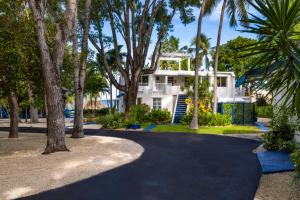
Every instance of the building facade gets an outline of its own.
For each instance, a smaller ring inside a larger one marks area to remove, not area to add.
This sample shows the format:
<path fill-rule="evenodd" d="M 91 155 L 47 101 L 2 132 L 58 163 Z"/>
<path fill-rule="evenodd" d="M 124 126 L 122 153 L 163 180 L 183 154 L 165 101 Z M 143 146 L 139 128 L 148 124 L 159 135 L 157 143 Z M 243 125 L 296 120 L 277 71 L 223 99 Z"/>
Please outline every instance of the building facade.
<path fill-rule="evenodd" d="M 174 118 L 179 101 L 179 99 L 186 97 L 187 87 L 192 87 L 192 85 L 187 85 L 189 77 L 194 77 L 194 67 L 192 63 L 192 55 L 176 53 L 169 54 L 163 54 L 160 59 L 157 69 L 153 74 L 145 75 L 141 76 L 139 80 L 139 85 L 137 99 L 137 104 L 145 103 L 152 109 L 166 109 L 170 111 Z M 235 88 L 235 76 L 233 72 L 218 72 L 217 82 L 218 86 L 217 92 L 218 102 L 250 102 L 251 98 L 245 96 L 245 91 L 241 88 Z M 214 77 L 213 72 L 206 70 L 200 70 L 199 73 L 200 81 L 208 78 L 210 83 L 210 89 L 212 92 Z M 119 103 L 120 112 L 124 111 L 124 105 L 123 98 L 121 95 Z"/>

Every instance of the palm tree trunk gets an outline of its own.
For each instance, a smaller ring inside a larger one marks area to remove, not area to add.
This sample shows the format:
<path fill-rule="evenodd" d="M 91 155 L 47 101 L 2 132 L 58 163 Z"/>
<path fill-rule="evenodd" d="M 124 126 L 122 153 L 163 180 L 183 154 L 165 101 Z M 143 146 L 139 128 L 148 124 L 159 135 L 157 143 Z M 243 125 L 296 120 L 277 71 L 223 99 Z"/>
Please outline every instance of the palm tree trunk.
<path fill-rule="evenodd" d="M 194 129 L 194 130 L 198 129 L 198 89 L 199 77 L 200 59 L 200 52 L 199 54 L 201 38 L 202 28 L 202 20 L 204 15 L 205 7 L 205 2 L 207 1 L 203 1 L 203 3 L 201 7 L 198 22 L 197 40 L 196 43 L 196 49 L 195 68 L 195 74 L 194 87 L 194 91 L 193 104 L 194 102 L 193 116 L 192 120 L 190 124 L 190 129 Z"/>
<path fill-rule="evenodd" d="M 219 57 L 220 45 L 221 37 L 223 22 L 225 11 L 227 0 L 224 0 L 223 3 L 221 11 L 220 22 L 219 21 L 218 35 L 217 40 L 216 51 L 214 67 L 214 88 L 213 105 L 213 113 L 216 114 L 217 112 L 218 101 L 217 92 L 217 75 L 218 69 Z"/>
<path fill-rule="evenodd" d="M 19 117 L 18 104 L 16 94 L 14 91 L 10 91 L 8 98 L 9 102 L 10 112 L 10 123 L 9 138 L 18 138 L 18 129 Z"/>

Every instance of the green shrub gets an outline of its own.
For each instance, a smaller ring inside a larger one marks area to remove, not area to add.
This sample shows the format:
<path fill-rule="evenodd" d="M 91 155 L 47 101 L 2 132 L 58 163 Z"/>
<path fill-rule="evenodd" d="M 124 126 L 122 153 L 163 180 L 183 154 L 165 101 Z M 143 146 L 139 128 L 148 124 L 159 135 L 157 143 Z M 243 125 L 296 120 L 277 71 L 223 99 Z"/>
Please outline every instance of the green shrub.
<path fill-rule="evenodd" d="M 272 118 L 273 116 L 273 106 L 269 105 L 270 106 L 258 106 L 256 107 L 256 111 L 257 117 L 266 118 Z"/>
<path fill-rule="evenodd" d="M 189 125 L 191 123 L 193 115 L 192 116 L 192 112 L 189 112 L 185 114 L 181 119 L 180 123 L 183 125 Z"/>
<path fill-rule="evenodd" d="M 157 124 L 163 124 L 170 123 L 172 119 L 171 117 L 171 113 L 166 109 L 153 109 L 151 112 L 150 111 L 146 117 L 147 121 L 150 122 Z"/>
<path fill-rule="evenodd" d="M 293 141 L 292 140 L 294 136 L 294 135 L 291 128 L 289 124 L 289 119 L 290 111 L 286 109 L 279 109 L 273 117 L 272 119 L 272 123 L 273 131 L 266 133 L 263 135 L 264 141 L 264 148 L 265 148 L 269 150 L 275 150 L 286 151 L 290 152 L 294 149 L 295 145 Z"/>
<path fill-rule="evenodd" d="M 150 108 L 147 104 L 140 104 L 138 105 L 132 106 L 130 109 L 130 123 L 134 124 L 136 123 L 140 123 L 140 124 L 146 121 L 147 117 L 148 112 L 149 114 Z"/>
<path fill-rule="evenodd" d="M 112 115 L 107 115 L 98 117 L 97 122 L 97 123 L 102 125 L 104 129 L 105 128 L 114 129 L 123 128 L 127 126 L 127 122 L 125 118 L 124 114 L 117 113 Z"/>
<path fill-rule="evenodd" d="M 230 115 L 223 115 L 219 113 L 215 114 L 209 113 L 205 113 L 207 114 L 199 114 L 198 119 L 198 124 L 201 126 L 226 126 L 231 124 L 232 120 Z"/>
<path fill-rule="evenodd" d="M 298 177 L 300 177 L 300 148 L 296 148 L 298 149 L 295 149 L 291 155 L 290 155 L 295 167 Z"/>
<path fill-rule="evenodd" d="M 230 115 L 223 115 L 219 113 L 215 114 L 209 113 L 199 113 L 198 116 L 198 122 L 199 126 L 226 126 L 231 124 L 232 120 Z M 183 125 L 189 125 L 192 119 L 192 113 L 190 112 L 183 116 L 181 123 Z"/>
<path fill-rule="evenodd" d="M 108 115 L 110 113 L 110 109 L 108 108 L 104 108 L 100 109 L 95 109 L 97 110 L 91 109 L 85 109 L 83 112 L 85 117 L 90 117 L 91 115 L 96 116 Z"/>
<path fill-rule="evenodd" d="M 293 135 L 292 133 L 288 134 L 284 134 L 281 132 L 275 131 L 271 131 L 267 133 L 266 132 L 263 136 L 264 140 L 264 148 L 268 150 L 275 150 L 291 152 L 295 147 L 295 143 L 292 141 Z"/>

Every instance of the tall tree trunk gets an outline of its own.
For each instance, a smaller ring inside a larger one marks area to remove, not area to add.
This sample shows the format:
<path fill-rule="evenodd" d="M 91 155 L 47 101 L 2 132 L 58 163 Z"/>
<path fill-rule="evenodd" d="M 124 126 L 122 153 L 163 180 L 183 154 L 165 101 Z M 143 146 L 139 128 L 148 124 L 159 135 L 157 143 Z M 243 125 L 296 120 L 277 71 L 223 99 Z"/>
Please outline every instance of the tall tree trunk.
<path fill-rule="evenodd" d="M 76 14 L 74 22 L 72 41 L 73 40 L 73 49 L 74 69 L 74 74 L 75 96 L 75 116 L 73 130 L 72 134 L 72 138 L 80 138 L 84 137 L 83 126 L 83 111 L 84 85 L 86 74 L 86 65 L 88 53 L 88 41 L 90 22 L 90 16 L 91 0 L 86 0 L 85 3 L 85 7 L 83 23 L 83 29 L 82 48 L 80 63 L 78 61 L 78 50 L 77 52 L 78 47 L 77 28 L 77 14 Z"/>
<path fill-rule="evenodd" d="M 62 65 L 65 46 L 67 41 L 74 17 L 74 11 L 77 7 L 76 0 L 68 0 L 66 9 L 65 16 L 64 24 L 60 24 L 56 23 L 56 27 L 57 31 L 55 39 L 55 47 L 53 57 L 51 57 L 50 50 L 47 43 L 46 38 L 46 28 L 44 20 L 45 4 L 40 0 L 28 0 L 32 11 L 33 17 L 36 22 L 37 26 L 36 31 L 37 31 L 38 41 L 41 57 L 43 74 L 44 81 L 47 100 L 47 107 L 48 111 L 47 126 L 48 130 L 47 137 L 47 144 L 45 149 L 44 154 L 47 154 L 58 151 L 64 151 L 68 150 L 65 144 L 65 130 L 64 107 L 63 91 L 61 83 L 60 74 L 60 66 Z"/>
<path fill-rule="evenodd" d="M 47 102 L 47 98 L 45 93 L 44 96 L 44 102 L 45 116 L 47 120 L 48 113 Z"/>
<path fill-rule="evenodd" d="M 16 94 L 14 91 L 10 91 L 8 98 L 9 102 L 10 114 L 10 125 L 9 138 L 18 138 L 18 129 L 19 117 L 18 104 Z"/>
<path fill-rule="evenodd" d="M 130 87 L 125 95 L 125 115 L 126 119 L 129 119 L 130 117 L 130 108 L 135 105 L 136 105 L 137 94 L 138 90 L 138 85 L 133 82 L 132 82 L 130 86 Z"/>
<path fill-rule="evenodd" d="M 197 128 L 198 130 L 198 93 L 199 75 L 200 55 L 199 50 L 200 52 L 200 46 L 202 30 L 202 20 L 204 15 L 205 9 L 205 2 L 207 1 L 203 1 L 203 3 L 201 7 L 199 16 L 198 21 L 198 27 L 196 45 L 196 49 L 195 68 L 194 89 L 194 94 L 193 101 L 194 105 L 193 112 L 193 116 L 192 120 L 190 124 L 190 129 L 196 130 Z"/>
<path fill-rule="evenodd" d="M 214 86 L 213 105 L 213 113 L 216 114 L 217 112 L 218 101 L 217 92 L 217 75 L 218 69 L 219 57 L 220 45 L 221 37 L 223 22 L 225 11 L 227 0 L 224 0 L 223 3 L 221 11 L 220 22 L 219 21 L 218 35 L 217 40 L 216 51 L 214 67 Z"/>
<path fill-rule="evenodd" d="M 112 89 L 113 85 L 111 81 L 110 83 L 110 112 L 112 115 L 113 111 L 113 98 L 112 97 L 113 93 Z"/>
<path fill-rule="evenodd" d="M 35 105 L 35 98 L 32 91 L 30 84 L 28 87 L 28 93 L 30 104 L 30 115 L 31 123 L 37 123 L 39 122 L 38 115 L 38 110 L 36 106 Z"/>

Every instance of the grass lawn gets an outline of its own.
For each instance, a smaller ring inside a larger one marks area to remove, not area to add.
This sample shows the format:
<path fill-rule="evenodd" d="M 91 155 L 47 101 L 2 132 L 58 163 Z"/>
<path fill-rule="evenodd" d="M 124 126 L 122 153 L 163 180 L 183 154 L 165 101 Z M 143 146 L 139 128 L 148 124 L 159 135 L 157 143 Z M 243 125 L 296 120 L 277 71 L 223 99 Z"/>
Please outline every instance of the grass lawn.
<path fill-rule="evenodd" d="M 190 133 L 207 134 L 242 134 L 257 133 L 261 133 L 261 130 L 255 126 L 247 126 L 237 125 L 233 125 L 222 127 L 201 127 L 197 130 L 190 130 L 188 127 L 188 126 L 169 124 L 171 125 L 159 125 L 153 129 L 152 128 L 152 132 L 186 132 Z"/>

